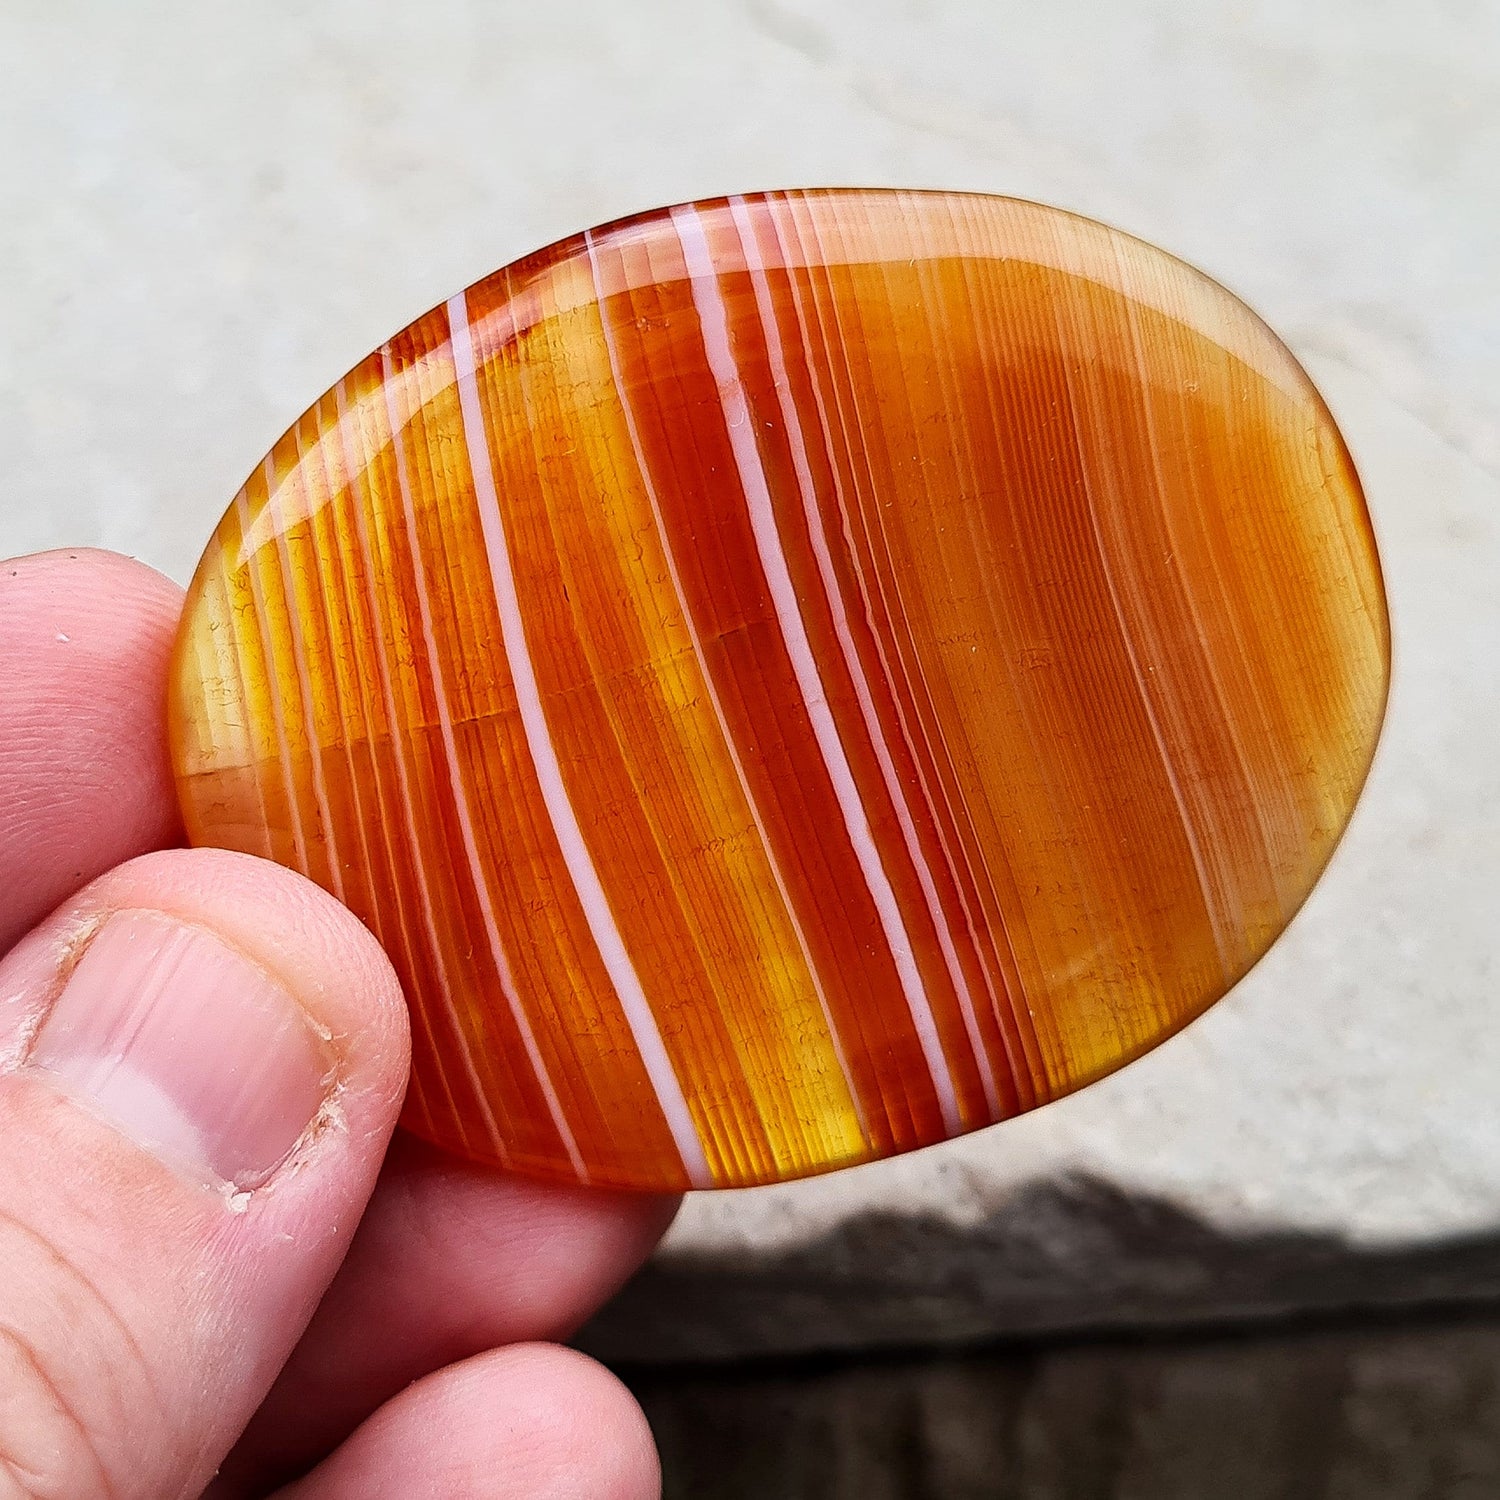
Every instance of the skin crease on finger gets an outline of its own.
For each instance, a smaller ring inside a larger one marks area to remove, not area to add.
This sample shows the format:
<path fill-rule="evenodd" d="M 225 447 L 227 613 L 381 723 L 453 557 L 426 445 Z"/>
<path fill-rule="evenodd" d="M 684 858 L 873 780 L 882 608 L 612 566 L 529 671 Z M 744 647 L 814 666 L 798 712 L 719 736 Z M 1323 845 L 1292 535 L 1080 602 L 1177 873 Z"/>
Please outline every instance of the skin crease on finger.
<path fill-rule="evenodd" d="M 547 1185 L 466 1165 L 398 1132 L 380 1186 L 339 1276 L 284 1373 L 225 1467 L 226 1493 L 244 1494 L 303 1469 L 375 1407 L 425 1372 L 503 1344 L 568 1337 L 647 1255 L 672 1220 L 680 1200 Z M 379 1341 L 368 1337 L 371 1325 L 383 1330 Z"/>
<path fill-rule="evenodd" d="M 108 553 L 82 549 L 45 553 L 0 563 L 0 813 L 0 952 L 87 881 L 135 854 L 178 844 L 181 836 L 162 720 L 168 661 L 183 594 L 176 584 L 137 562 Z"/>
<path fill-rule="evenodd" d="M 635 1268 L 671 1220 L 677 1200 L 559 1188 L 470 1168 L 400 1135 L 349 1258 L 299 1349 L 212 1494 L 261 1494 L 272 1478 L 304 1470 L 406 1383 L 500 1343 L 564 1337 Z M 82 549 L 0 563 L 0 828 L 0 928 L 8 942 L 83 883 L 119 861 L 180 839 L 161 720 L 165 670 L 182 595 L 175 585 L 130 559 Z"/>

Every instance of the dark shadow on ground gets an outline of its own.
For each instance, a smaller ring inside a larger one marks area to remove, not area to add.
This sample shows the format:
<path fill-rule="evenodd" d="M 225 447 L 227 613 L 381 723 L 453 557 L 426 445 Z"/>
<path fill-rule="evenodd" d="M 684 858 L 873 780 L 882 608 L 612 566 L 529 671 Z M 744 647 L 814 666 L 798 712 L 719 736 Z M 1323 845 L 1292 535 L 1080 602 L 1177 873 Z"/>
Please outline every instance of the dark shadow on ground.
<path fill-rule="evenodd" d="M 881 1349 L 946 1350 L 1002 1339 L 1051 1337 L 1112 1330 L 1252 1323 L 1304 1314 L 1351 1315 L 1362 1309 L 1410 1310 L 1500 1303 L 1500 1233 L 1405 1249 L 1362 1251 L 1333 1236 L 1284 1232 L 1226 1235 L 1161 1200 L 1131 1196 L 1096 1181 L 1078 1178 L 1021 1190 L 976 1224 L 962 1228 L 932 1217 L 873 1214 L 849 1221 L 824 1239 L 770 1256 L 673 1257 L 650 1264 L 580 1336 L 580 1346 L 611 1362 L 666 1364 Z"/>

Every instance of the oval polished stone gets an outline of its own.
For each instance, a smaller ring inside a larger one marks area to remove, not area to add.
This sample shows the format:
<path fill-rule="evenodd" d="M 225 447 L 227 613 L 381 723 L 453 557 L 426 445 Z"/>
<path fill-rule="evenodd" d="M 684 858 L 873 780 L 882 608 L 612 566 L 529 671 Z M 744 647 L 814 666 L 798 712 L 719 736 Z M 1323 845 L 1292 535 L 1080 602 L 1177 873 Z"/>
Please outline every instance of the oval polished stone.
<path fill-rule="evenodd" d="M 1218 286 L 1159 250 L 1056 210 L 994 197 L 820 190 L 735 198 L 647 214 L 557 244 L 502 270 L 420 319 L 355 368 L 288 430 L 230 506 L 194 578 L 173 672 L 171 723 L 182 804 L 192 840 L 261 853 L 306 873 L 361 915 L 390 952 L 412 1002 L 415 1061 L 405 1123 L 464 1156 L 554 1178 L 658 1189 L 765 1182 L 900 1152 L 1033 1108 L 1108 1072 L 1200 1014 L 1258 960 L 1304 899 L 1343 829 L 1372 757 L 1388 683 L 1388 625 L 1371 527 L 1347 450 L 1307 377 L 1261 321 Z"/>

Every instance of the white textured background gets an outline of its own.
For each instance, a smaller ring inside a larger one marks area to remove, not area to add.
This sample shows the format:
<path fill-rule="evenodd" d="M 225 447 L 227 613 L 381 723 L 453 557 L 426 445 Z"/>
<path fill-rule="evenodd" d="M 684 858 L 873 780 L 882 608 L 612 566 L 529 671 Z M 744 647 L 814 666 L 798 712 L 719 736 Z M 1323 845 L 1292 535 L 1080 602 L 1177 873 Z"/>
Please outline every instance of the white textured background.
<path fill-rule="evenodd" d="M 1368 794 L 1329 876 L 1287 938 L 1237 992 L 1182 1037 L 1083 1096 L 970 1140 L 821 1181 L 693 1201 L 674 1232 L 675 1246 L 786 1241 L 875 1202 L 974 1213 L 1013 1183 L 1075 1167 L 1169 1197 L 1223 1225 L 1331 1227 L 1370 1243 L 1500 1226 L 1500 207 L 1500 5 L 1491 0 L 1097 0 L 499 0 L 329 0 L 230 7 L 191 0 L 0 2 L 0 554 L 87 542 L 129 551 L 184 580 L 223 505 L 280 431 L 353 361 L 453 289 L 554 238 L 619 214 L 693 196 L 794 184 L 946 185 L 1036 197 L 1115 223 L 1193 260 L 1254 304 L 1303 356 L 1343 423 L 1366 482 L 1387 562 L 1399 668 L 1387 734 Z"/>

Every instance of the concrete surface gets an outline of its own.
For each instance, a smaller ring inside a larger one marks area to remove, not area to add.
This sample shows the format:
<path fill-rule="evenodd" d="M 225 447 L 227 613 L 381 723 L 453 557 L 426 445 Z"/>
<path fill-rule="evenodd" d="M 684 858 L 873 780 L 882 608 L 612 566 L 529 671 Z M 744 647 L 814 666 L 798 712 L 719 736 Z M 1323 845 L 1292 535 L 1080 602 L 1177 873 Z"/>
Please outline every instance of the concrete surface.
<path fill-rule="evenodd" d="M 1344 426 L 1367 484 L 1388 569 L 1399 660 L 1388 730 L 1368 793 L 1326 880 L 1284 941 L 1217 1011 L 1147 1059 L 1075 1099 L 966 1141 L 820 1181 L 693 1200 L 661 1255 L 665 1277 L 777 1264 L 885 1214 L 959 1230 L 1004 1221 L 1007 1207 L 1078 1174 L 1129 1203 L 1166 1203 L 1219 1242 L 1287 1232 L 1347 1246 L 1352 1257 L 1500 1232 L 1500 1035 L 1495 1003 L 1500 835 L 1500 286 L 1493 263 L 1500 226 L 1500 7 L 1485 0 L 1412 5 L 1290 0 L 1054 0 L 664 0 L 471 3 L 326 0 L 235 8 L 146 0 L 128 7 L 60 0 L 0 10 L 0 553 L 87 542 L 121 548 L 184 579 L 222 506 L 282 428 L 354 360 L 454 288 L 560 235 L 627 211 L 698 195 L 803 182 L 955 186 L 1032 196 L 1114 222 L 1192 260 L 1248 298 L 1304 357 Z M 1119 1251 L 1060 1210 L 1051 1232 L 1105 1258 Z M 1025 1279 L 972 1305 L 1012 1309 Z M 670 1297 L 633 1326 L 671 1318 Z"/>

